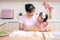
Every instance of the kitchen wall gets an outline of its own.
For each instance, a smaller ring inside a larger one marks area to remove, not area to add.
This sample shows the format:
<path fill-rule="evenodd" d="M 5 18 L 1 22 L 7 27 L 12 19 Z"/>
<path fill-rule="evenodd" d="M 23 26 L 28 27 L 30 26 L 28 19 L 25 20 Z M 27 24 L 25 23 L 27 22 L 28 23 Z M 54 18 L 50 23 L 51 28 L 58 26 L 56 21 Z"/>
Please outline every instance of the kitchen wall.
<path fill-rule="evenodd" d="M 0 2 L 0 18 L 1 16 L 1 10 L 4 9 L 10 9 L 14 10 L 14 20 L 18 20 L 16 19 L 20 16 L 18 16 L 19 12 L 22 12 L 24 15 L 26 13 L 25 10 L 24 6 L 26 5 L 24 4 L 31 3 L 36 7 L 36 13 L 40 13 L 41 11 L 45 11 L 44 6 L 43 8 L 42 2 Z M 52 19 L 56 20 L 60 20 L 60 3 L 58 2 L 47 2 L 53 7 L 52 18 Z"/>

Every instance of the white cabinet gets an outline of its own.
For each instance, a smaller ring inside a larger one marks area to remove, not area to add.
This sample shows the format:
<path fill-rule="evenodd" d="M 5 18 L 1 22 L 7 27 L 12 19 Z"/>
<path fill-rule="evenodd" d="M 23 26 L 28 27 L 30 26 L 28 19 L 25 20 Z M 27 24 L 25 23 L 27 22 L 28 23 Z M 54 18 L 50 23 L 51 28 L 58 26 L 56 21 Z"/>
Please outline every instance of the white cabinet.
<path fill-rule="evenodd" d="M 17 22 L 8 22 L 8 29 L 12 31 L 15 30 L 19 30 L 19 23 Z"/>
<path fill-rule="evenodd" d="M 50 28 L 51 28 L 52 31 L 55 31 L 55 22 L 53 21 L 49 21 L 48 23 Z"/>
<path fill-rule="evenodd" d="M 56 22 L 55 25 L 55 31 L 60 31 L 60 22 Z"/>
<path fill-rule="evenodd" d="M 60 31 L 60 21 L 53 21 L 49 22 L 50 26 L 53 31 Z"/>
<path fill-rule="evenodd" d="M 3 29 L 3 31 L 7 30 L 11 31 L 15 30 L 19 30 L 19 23 L 17 22 L 9 22 L 5 23 L 4 22 L 1 26 L 0 24 L 0 31 L 2 31 Z"/>

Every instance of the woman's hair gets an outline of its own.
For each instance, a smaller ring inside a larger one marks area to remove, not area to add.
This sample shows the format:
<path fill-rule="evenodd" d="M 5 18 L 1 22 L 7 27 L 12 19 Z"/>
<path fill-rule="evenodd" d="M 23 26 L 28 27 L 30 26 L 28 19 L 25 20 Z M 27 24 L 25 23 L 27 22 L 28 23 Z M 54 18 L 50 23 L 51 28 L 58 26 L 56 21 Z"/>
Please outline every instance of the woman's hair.
<path fill-rule="evenodd" d="M 48 15 L 46 14 L 44 19 L 43 22 L 46 22 L 48 18 Z"/>
<path fill-rule="evenodd" d="M 26 12 L 30 12 L 31 13 L 33 9 L 35 9 L 34 5 L 32 4 L 25 4 L 25 8 Z"/>

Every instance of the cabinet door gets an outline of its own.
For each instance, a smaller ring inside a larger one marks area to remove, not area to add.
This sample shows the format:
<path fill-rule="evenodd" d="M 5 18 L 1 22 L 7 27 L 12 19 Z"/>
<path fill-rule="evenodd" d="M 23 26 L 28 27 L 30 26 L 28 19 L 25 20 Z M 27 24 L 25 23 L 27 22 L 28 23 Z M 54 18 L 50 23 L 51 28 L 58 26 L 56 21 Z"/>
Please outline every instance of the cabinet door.
<path fill-rule="evenodd" d="M 50 28 L 51 28 L 52 31 L 55 31 L 55 23 L 54 22 L 50 22 L 48 23 Z"/>
<path fill-rule="evenodd" d="M 3 31 L 8 30 L 8 23 L 2 23 L 4 24 L 0 25 L 0 31 Z"/>
<path fill-rule="evenodd" d="M 11 22 L 9 22 L 8 25 L 9 30 L 13 31 L 14 30 L 18 30 L 19 28 L 19 23 Z"/>
<path fill-rule="evenodd" d="M 56 22 L 55 25 L 55 31 L 60 31 L 60 22 Z"/>

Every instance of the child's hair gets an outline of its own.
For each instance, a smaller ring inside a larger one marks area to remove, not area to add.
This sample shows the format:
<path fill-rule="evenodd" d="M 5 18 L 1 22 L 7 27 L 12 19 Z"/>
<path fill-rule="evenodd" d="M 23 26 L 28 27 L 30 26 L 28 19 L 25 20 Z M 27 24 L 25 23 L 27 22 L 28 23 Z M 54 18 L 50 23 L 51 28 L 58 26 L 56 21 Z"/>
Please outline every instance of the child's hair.
<path fill-rule="evenodd" d="M 46 13 L 45 18 L 42 19 L 44 19 L 43 22 L 46 22 L 48 18 L 48 15 Z M 44 13 L 42 12 L 38 15 L 40 16 Z"/>
<path fill-rule="evenodd" d="M 46 22 L 48 18 L 48 15 L 46 14 L 44 19 L 43 22 Z"/>
<path fill-rule="evenodd" d="M 41 16 L 43 12 L 42 12 L 38 15 Z"/>

